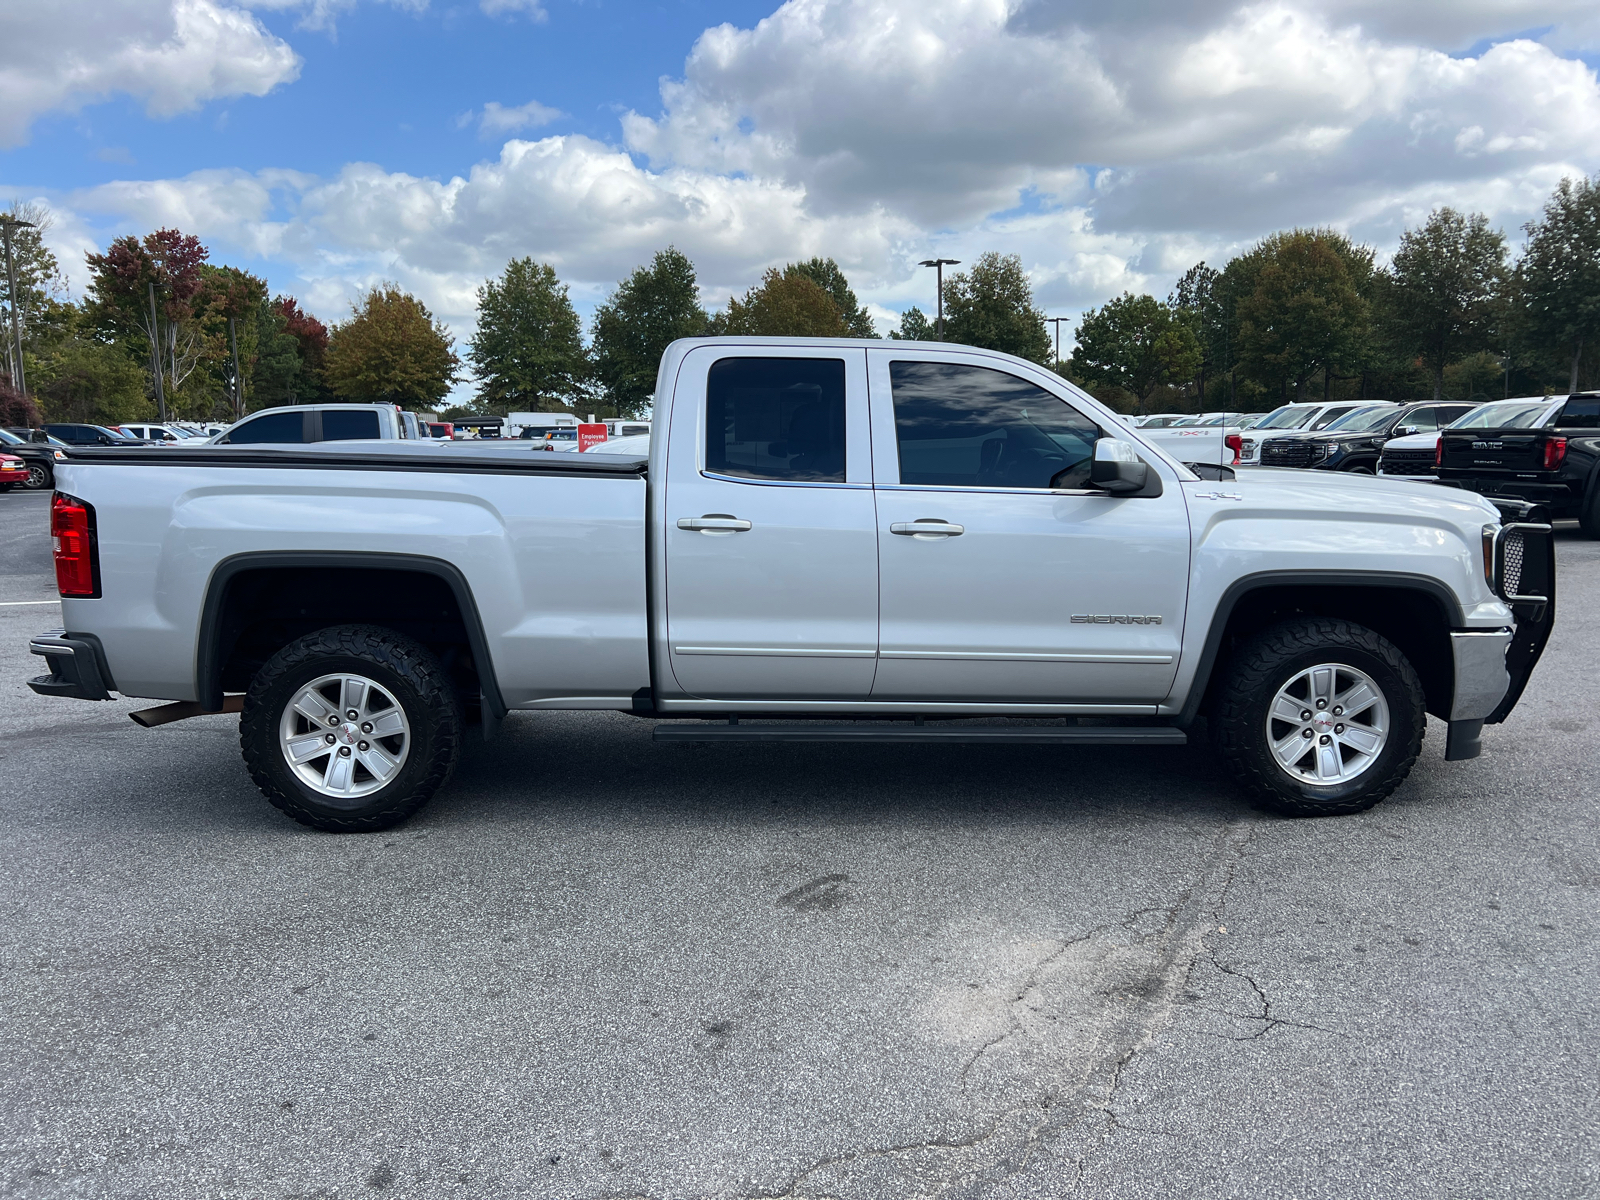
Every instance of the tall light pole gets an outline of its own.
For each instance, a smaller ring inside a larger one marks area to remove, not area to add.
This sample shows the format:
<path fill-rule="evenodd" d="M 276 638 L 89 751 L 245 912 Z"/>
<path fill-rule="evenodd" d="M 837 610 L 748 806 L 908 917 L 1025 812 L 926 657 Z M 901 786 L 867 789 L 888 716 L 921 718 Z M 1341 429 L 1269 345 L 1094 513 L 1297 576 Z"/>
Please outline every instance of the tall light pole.
<path fill-rule="evenodd" d="M 937 304 L 936 335 L 938 340 L 942 341 L 944 334 L 942 311 L 942 266 L 947 265 L 959 265 L 959 260 L 939 258 L 930 260 L 922 260 L 919 265 L 926 267 L 935 267 L 937 274 Z"/>
<path fill-rule="evenodd" d="M 0 238 L 3 242 L 9 290 L 8 292 L 13 350 L 12 386 L 19 392 L 26 391 L 19 317 L 19 298 L 12 247 L 12 229 L 17 228 L 37 228 L 34 223 L 18 219 L 12 214 L 0 214 Z"/>
<path fill-rule="evenodd" d="M 1047 322 L 1055 325 L 1055 361 L 1057 365 L 1061 362 L 1060 349 L 1060 326 L 1065 321 L 1069 321 L 1071 318 L 1046 318 Z"/>

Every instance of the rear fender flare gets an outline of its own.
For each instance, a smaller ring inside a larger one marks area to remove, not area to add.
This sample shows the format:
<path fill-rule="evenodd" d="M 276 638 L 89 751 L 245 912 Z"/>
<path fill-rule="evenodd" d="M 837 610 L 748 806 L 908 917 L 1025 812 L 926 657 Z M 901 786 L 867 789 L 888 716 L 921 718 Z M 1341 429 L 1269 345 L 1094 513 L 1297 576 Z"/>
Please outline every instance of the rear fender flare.
<path fill-rule="evenodd" d="M 196 651 L 196 695 L 207 711 L 220 711 L 223 701 L 222 678 L 223 662 L 220 621 L 230 581 L 243 572 L 267 569 L 360 568 L 418 572 L 440 578 L 451 590 L 461 615 L 481 688 L 484 706 L 497 721 L 504 718 L 508 711 L 497 682 L 481 617 L 467 579 L 453 563 L 425 556 L 375 552 L 305 551 L 297 552 L 249 552 L 223 559 L 211 572 L 201 613 Z"/>

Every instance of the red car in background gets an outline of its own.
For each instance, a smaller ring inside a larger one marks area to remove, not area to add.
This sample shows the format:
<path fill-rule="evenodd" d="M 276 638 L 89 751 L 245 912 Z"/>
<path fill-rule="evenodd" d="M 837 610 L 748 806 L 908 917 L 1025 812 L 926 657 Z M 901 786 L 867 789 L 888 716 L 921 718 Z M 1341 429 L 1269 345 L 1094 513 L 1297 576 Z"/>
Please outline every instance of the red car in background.
<path fill-rule="evenodd" d="M 12 454 L 0 454 L 0 492 L 8 492 L 14 487 L 22 485 L 28 481 L 29 475 L 26 462 L 20 457 Z"/>
<path fill-rule="evenodd" d="M 444 422 L 424 422 L 425 426 L 428 431 L 430 437 L 442 440 L 452 440 L 454 436 L 454 427 L 452 423 Z"/>

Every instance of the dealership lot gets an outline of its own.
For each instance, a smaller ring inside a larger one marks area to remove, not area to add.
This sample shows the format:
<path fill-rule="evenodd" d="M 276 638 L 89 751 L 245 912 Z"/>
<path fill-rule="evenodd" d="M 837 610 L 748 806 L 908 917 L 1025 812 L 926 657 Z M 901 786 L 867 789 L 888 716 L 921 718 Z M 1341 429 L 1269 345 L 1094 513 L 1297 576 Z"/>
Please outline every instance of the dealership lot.
<path fill-rule="evenodd" d="M 1600 1195 L 1595 1088 L 1600 866 L 1595 774 L 1600 546 L 1563 531 L 1557 632 L 1526 698 L 1473 762 L 1445 765 L 1437 722 L 1411 781 L 1371 814 L 1299 824 L 1261 816 L 1241 803 L 1202 748 L 658 746 L 647 722 L 605 713 L 513 717 L 496 743 L 471 745 L 452 784 L 415 822 L 383 835 L 335 838 L 287 822 L 253 790 L 238 756 L 235 718 L 210 716 L 146 732 L 123 715 L 143 703 L 48 701 L 27 691 L 27 636 L 56 622 L 43 494 L 0 495 L 0 779 L 0 1194 L 21 1197 L 287 1197 L 1566 1196 Z"/>

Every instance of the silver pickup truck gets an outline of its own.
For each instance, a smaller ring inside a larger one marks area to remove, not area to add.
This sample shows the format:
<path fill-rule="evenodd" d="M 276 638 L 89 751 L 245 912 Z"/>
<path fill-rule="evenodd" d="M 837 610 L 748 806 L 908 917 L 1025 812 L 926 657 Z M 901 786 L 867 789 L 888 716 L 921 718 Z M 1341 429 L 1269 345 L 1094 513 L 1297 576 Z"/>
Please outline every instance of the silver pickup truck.
<path fill-rule="evenodd" d="M 491 735 L 511 711 L 616 710 L 656 721 L 655 739 L 1176 745 L 1204 719 L 1224 764 L 1261 805 L 1292 816 L 1355 813 L 1388 796 L 1413 767 L 1429 712 L 1447 724 L 1447 759 L 1476 756 L 1483 724 L 1502 720 L 1520 695 L 1549 634 L 1555 600 L 1550 529 L 1469 493 L 1402 482 L 1186 465 L 1053 373 L 1005 355 L 951 345 L 727 338 L 676 342 L 662 358 L 650 455 L 545 455 L 514 443 L 194 447 L 162 452 L 80 449 L 58 466 L 52 525 L 65 626 L 32 640 L 51 672 L 30 682 L 37 693 L 101 701 L 114 692 L 175 702 L 133 715 L 143 724 L 237 710 L 245 762 L 266 797 L 295 819 L 331 831 L 380 829 L 417 811 L 448 778 L 469 730 Z"/>

